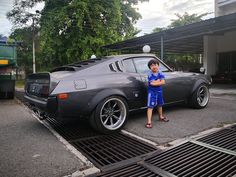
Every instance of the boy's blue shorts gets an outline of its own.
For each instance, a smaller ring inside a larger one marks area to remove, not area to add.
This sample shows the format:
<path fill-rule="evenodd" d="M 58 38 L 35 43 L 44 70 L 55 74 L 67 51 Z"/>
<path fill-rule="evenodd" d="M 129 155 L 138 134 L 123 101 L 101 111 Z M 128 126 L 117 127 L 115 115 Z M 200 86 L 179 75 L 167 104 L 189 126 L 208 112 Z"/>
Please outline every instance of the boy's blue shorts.
<path fill-rule="evenodd" d="M 164 103 L 162 91 L 157 91 L 159 92 L 148 92 L 148 96 L 147 105 L 148 108 L 153 108 L 157 106 L 161 106 L 165 104 Z"/>

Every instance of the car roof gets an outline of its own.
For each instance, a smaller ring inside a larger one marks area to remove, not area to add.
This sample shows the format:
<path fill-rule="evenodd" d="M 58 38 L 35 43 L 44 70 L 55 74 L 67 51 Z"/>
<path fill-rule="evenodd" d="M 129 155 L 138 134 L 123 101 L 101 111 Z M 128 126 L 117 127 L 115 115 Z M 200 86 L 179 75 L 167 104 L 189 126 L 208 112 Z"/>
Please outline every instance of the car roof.
<path fill-rule="evenodd" d="M 129 54 L 115 55 L 108 56 L 108 57 L 112 57 L 118 59 L 122 59 L 135 57 L 139 57 L 146 56 L 144 57 L 148 56 L 154 57 L 153 56 L 157 57 L 153 54 L 147 53 L 143 53 L 141 54 Z"/>
<path fill-rule="evenodd" d="M 121 60 L 127 58 L 140 57 L 145 56 L 145 57 L 149 56 L 151 57 L 155 57 L 155 55 L 153 54 L 146 53 L 142 54 L 129 54 L 117 55 L 105 56 L 100 58 L 90 59 L 83 61 L 76 62 L 69 64 L 57 67 L 50 71 L 50 72 L 65 71 L 75 71 L 87 68 L 91 66 L 96 65 L 98 64 L 109 60 L 109 61 L 114 59 L 115 60 Z"/>

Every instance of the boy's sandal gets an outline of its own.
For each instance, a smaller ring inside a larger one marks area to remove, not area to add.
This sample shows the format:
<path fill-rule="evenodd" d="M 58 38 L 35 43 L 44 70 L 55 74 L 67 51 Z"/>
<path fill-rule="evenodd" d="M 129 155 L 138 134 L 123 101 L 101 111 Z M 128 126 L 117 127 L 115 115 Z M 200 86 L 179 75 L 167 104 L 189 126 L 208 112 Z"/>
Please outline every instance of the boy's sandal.
<path fill-rule="evenodd" d="M 152 128 L 152 124 L 150 123 L 148 123 L 144 126 L 147 128 Z"/>
<path fill-rule="evenodd" d="M 170 121 L 165 117 L 162 118 L 159 118 L 159 121 L 168 122 Z"/>

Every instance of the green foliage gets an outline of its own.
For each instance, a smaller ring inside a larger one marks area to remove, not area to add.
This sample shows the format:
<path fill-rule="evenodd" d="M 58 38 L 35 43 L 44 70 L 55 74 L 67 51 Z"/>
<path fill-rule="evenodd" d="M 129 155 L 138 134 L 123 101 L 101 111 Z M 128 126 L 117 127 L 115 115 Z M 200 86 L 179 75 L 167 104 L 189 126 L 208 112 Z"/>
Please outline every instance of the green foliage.
<path fill-rule="evenodd" d="M 41 17 L 39 21 L 40 29 L 40 50 L 39 48 L 40 56 L 40 60 L 38 60 L 42 70 L 60 65 L 87 59 L 93 54 L 100 56 L 104 54 L 104 50 L 99 47 L 101 46 L 130 38 L 137 34 L 139 31 L 133 26 L 141 16 L 134 7 L 133 5 L 137 5 L 140 2 L 149 1 L 147 0 L 43 0 L 16 0 L 13 10 L 8 13 L 8 17 L 16 26 L 24 24 L 24 25 L 32 19 L 32 15 L 27 12 L 26 11 L 28 7 L 33 7 L 38 2 L 44 2 L 45 5 L 41 13 Z"/>
<path fill-rule="evenodd" d="M 171 19 L 171 24 L 166 27 L 160 28 L 162 27 L 157 27 L 152 30 L 152 33 L 157 32 L 163 31 L 164 30 L 168 30 L 168 29 L 177 27 L 187 25 L 193 23 L 199 22 L 202 21 L 202 17 L 203 17 L 209 14 L 210 13 L 204 13 L 199 15 L 195 14 L 189 15 L 186 11 L 183 15 L 177 14 L 179 13 L 175 14 L 178 18 L 176 19 Z"/>
<path fill-rule="evenodd" d="M 42 2 L 44 1 L 42 0 L 15 0 L 14 2 L 13 9 L 9 12 L 7 14 L 7 18 L 13 23 L 15 27 L 20 28 L 21 28 L 23 24 L 25 26 L 27 22 L 29 22 L 35 15 L 30 12 L 29 11 L 30 8 L 34 7 L 37 3 Z"/>
<path fill-rule="evenodd" d="M 152 32 L 153 33 L 162 31 L 168 29 L 166 28 L 157 27 L 153 29 Z"/>
<path fill-rule="evenodd" d="M 16 41 L 14 39 L 10 38 L 8 38 L 7 41 L 8 44 L 12 44 Z"/>
<path fill-rule="evenodd" d="M 25 80 L 16 80 L 15 87 L 18 88 L 24 88 L 25 82 Z"/>
<path fill-rule="evenodd" d="M 197 54 L 165 54 L 164 58 L 165 62 L 166 63 L 172 68 L 175 70 L 184 71 L 189 71 L 194 70 L 199 71 L 199 70 L 202 65 L 199 61 L 199 55 Z"/>
<path fill-rule="evenodd" d="M 189 65 L 194 65 L 191 67 L 199 67 L 199 62 L 198 57 L 200 57 L 196 54 L 165 54 L 164 59 L 165 57 L 165 62 L 172 67 L 177 69 L 181 68 L 185 71 L 184 66 Z M 201 15 L 194 14 L 190 15 L 186 12 L 182 15 L 178 14 L 174 14 L 178 17 L 177 19 L 173 19 L 171 20 L 172 22 L 169 26 L 162 28 L 158 27 L 154 29 L 153 29 L 152 33 L 161 31 L 166 30 L 177 27 L 190 24 L 193 23 L 202 21 L 202 17 L 206 16 L 209 13 L 199 14 Z"/>
<path fill-rule="evenodd" d="M 26 74 L 31 73 L 32 71 L 32 31 L 31 27 L 24 27 L 26 28 L 15 29 L 13 33 L 9 37 L 19 42 L 20 43 L 17 48 L 17 63 L 19 67 L 25 70 Z M 39 43 L 39 39 L 37 35 L 36 35 L 35 40 L 36 50 L 36 58 L 37 59 L 39 55 L 39 47 L 38 49 Z M 38 30 L 39 29 L 35 29 L 36 33 L 37 34 Z M 38 62 L 36 59 L 36 62 L 36 63 Z"/>
<path fill-rule="evenodd" d="M 175 15 L 179 18 L 175 19 L 170 20 L 173 22 L 166 28 L 172 28 L 180 26 L 187 25 L 193 23 L 199 22 L 202 21 L 202 17 L 206 16 L 207 15 L 209 14 L 207 13 L 201 14 L 199 15 L 195 14 L 189 15 L 186 11 L 183 15 L 177 14 L 179 13 L 175 14 Z"/>
<path fill-rule="evenodd" d="M 66 1 L 51 1 L 45 2 L 45 7 L 42 13 L 41 24 L 41 46 L 46 60 L 53 62 L 54 65 L 59 65 L 72 62 L 78 60 L 84 60 L 89 58 L 92 54 L 96 54 L 98 56 L 104 54 L 100 46 L 112 43 L 133 37 L 138 31 L 132 26 L 141 17 L 132 6 L 134 4 L 138 4 L 138 0 L 129 0 L 123 1 L 119 0 L 95 0 L 91 1 L 87 0 L 76 0 L 69 3 Z"/>

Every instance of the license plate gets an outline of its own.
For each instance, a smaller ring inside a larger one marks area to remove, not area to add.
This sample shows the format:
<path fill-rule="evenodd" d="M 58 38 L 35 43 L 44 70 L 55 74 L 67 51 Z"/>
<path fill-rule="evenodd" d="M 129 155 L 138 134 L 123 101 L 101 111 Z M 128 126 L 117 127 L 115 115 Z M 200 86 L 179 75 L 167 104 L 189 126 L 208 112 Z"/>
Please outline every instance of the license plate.
<path fill-rule="evenodd" d="M 35 93 L 38 94 L 40 90 L 40 86 L 35 84 L 31 84 L 33 85 L 30 85 L 30 91 L 31 93 Z"/>

